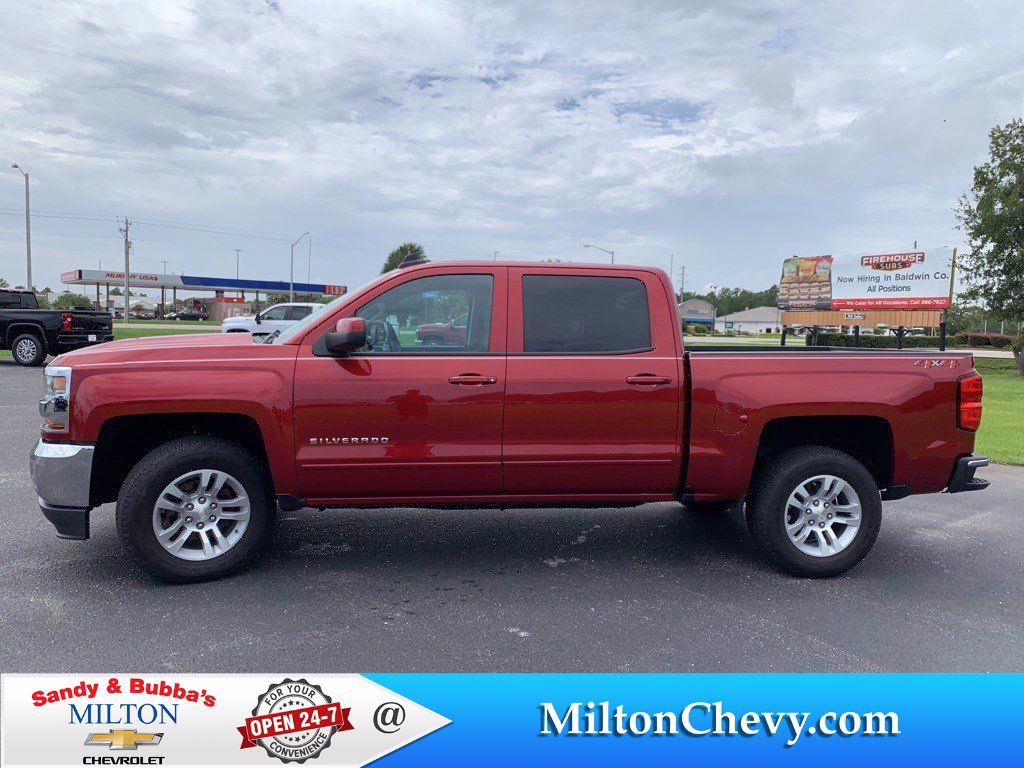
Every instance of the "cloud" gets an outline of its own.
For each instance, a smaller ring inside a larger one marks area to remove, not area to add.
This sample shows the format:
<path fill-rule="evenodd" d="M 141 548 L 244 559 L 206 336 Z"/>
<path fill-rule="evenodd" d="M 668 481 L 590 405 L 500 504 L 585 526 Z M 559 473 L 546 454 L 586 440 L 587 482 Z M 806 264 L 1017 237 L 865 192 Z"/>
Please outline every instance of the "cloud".
<path fill-rule="evenodd" d="M 987 130 L 1024 107 L 1024 55 L 1016 38 L 1024 13 L 1017 3 L 921 3 L 677 2 L 614 3 L 530 2 L 502 5 L 437 0 L 364 4 L 301 0 L 210 0 L 200 3 L 28 3 L 10 17 L 0 58 L 0 145 L 32 172 L 37 209 L 170 219 L 281 233 L 313 231 L 313 278 L 359 284 L 375 274 L 387 249 L 404 239 L 421 239 L 435 256 L 593 258 L 582 242 L 602 242 L 624 260 L 667 266 L 672 252 L 696 282 L 740 282 L 755 289 L 776 279 L 780 258 L 795 252 L 840 252 L 954 241 L 951 207 L 985 150 Z M 228 271 L 241 247 L 244 269 L 261 278 L 286 274 L 287 254 L 278 241 L 139 228 L 139 267 L 154 269 L 166 257 L 175 271 Z M 118 256 L 107 222 L 37 220 L 37 270 L 52 284 L 62 269 Z M 0 215 L 0 253 L 5 264 L 20 264 L 17 215 Z M 20 188 L 14 175 L 0 189 L 0 214 L 20 209 Z"/>

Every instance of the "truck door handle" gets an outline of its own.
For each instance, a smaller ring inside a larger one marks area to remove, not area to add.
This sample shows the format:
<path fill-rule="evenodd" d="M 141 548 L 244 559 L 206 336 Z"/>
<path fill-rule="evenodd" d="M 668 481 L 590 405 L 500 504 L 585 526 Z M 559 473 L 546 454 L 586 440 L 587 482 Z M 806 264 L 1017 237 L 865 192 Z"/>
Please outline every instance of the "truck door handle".
<path fill-rule="evenodd" d="M 665 384 L 669 384 L 673 381 L 670 377 L 660 376 L 653 374 L 637 374 L 626 378 L 626 382 L 631 385 L 652 386 Z"/>
<path fill-rule="evenodd" d="M 462 386 L 476 386 L 489 385 L 497 383 L 497 377 L 485 376 L 477 374 L 460 374 L 449 378 L 449 383 Z"/>

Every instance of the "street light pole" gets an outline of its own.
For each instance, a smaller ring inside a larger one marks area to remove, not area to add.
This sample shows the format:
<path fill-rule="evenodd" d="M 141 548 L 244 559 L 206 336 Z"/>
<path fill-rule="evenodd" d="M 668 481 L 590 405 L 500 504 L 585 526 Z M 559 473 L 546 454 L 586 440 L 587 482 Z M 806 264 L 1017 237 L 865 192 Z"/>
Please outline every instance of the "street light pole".
<path fill-rule="evenodd" d="M 30 187 L 29 174 L 16 163 L 12 163 L 11 167 L 19 171 L 24 176 L 25 198 L 25 219 L 26 245 L 27 289 L 34 290 L 32 279 L 31 246 L 30 205 Z"/>
<path fill-rule="evenodd" d="M 290 269 L 290 284 L 289 301 L 294 303 L 294 250 L 296 245 L 305 237 L 310 233 L 307 231 L 302 234 L 291 246 Z"/>
<path fill-rule="evenodd" d="M 610 255 L 611 257 L 611 263 L 614 264 L 615 253 L 614 250 L 610 250 L 603 248 L 599 246 L 588 244 L 586 244 L 582 247 L 587 248 L 594 248 Z"/>

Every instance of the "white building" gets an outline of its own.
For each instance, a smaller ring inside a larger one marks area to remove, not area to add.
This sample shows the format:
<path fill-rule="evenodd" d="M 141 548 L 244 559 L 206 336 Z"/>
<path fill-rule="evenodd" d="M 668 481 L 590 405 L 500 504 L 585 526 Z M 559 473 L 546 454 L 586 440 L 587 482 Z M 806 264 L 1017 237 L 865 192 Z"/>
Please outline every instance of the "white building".
<path fill-rule="evenodd" d="M 715 321 L 715 330 L 721 332 L 731 331 L 756 333 L 781 332 L 781 310 L 775 307 L 763 306 L 717 317 Z"/>

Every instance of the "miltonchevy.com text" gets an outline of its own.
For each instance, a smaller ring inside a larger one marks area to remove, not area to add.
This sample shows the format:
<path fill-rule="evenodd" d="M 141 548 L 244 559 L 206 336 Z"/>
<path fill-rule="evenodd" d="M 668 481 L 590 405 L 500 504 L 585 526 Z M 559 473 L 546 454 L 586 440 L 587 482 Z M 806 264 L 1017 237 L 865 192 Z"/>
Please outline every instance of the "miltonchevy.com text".
<path fill-rule="evenodd" d="M 623 705 L 613 705 L 609 702 L 574 702 L 561 708 L 547 702 L 541 702 L 541 736 L 676 736 L 778 736 L 785 739 L 785 747 L 793 747 L 803 736 L 895 736 L 900 734 L 898 713 L 892 712 L 827 712 L 815 717 L 811 712 L 774 712 L 756 711 L 732 712 L 721 702 L 698 702 L 690 703 L 678 711 L 627 711 Z"/>

